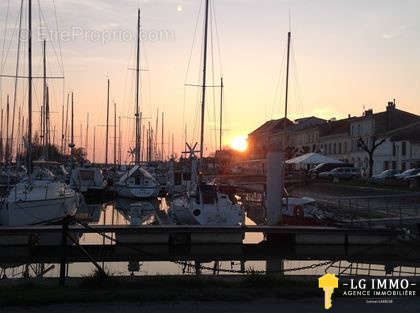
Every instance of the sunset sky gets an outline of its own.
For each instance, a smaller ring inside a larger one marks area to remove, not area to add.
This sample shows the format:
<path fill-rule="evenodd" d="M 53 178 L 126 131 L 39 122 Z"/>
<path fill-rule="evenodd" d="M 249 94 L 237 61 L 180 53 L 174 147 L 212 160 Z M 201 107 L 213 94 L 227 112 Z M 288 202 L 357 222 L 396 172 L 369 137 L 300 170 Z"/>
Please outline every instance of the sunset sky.
<path fill-rule="evenodd" d="M 212 0 L 215 19 L 212 19 L 208 80 L 208 85 L 218 85 L 222 74 L 225 82 L 224 145 L 230 144 L 234 137 L 247 134 L 268 119 L 283 117 L 284 111 L 284 85 L 286 42 L 291 12 L 292 47 L 289 114 L 292 119 L 313 115 L 324 118 L 341 118 L 349 115 L 360 115 L 364 109 L 373 108 L 377 112 L 385 109 L 387 101 L 395 98 L 399 108 L 419 114 L 420 57 L 420 2 L 416 0 L 357 0 L 353 1 L 325 0 Z M 94 125 L 97 127 L 96 161 L 103 161 L 106 108 L 106 79 L 111 78 L 111 100 L 117 103 L 117 116 L 122 115 L 123 161 L 127 160 L 127 151 L 133 137 L 134 121 L 125 117 L 132 117 L 134 110 L 134 72 L 129 69 L 135 67 L 135 39 L 137 7 L 141 7 L 142 23 L 142 92 L 141 109 L 146 122 L 155 127 L 157 109 L 165 112 L 165 145 L 173 132 L 175 140 L 175 152 L 179 154 L 184 145 L 184 125 L 187 124 L 188 142 L 199 141 L 199 89 L 183 85 L 199 83 L 203 21 L 202 0 L 120 0 L 39 0 L 45 20 L 52 31 L 57 29 L 54 8 L 55 1 L 58 27 L 62 40 L 47 43 L 49 76 L 61 76 L 60 45 L 65 77 L 64 92 L 74 91 L 76 119 L 75 125 L 76 143 L 78 143 L 81 122 L 85 138 L 86 114 L 90 113 L 89 145 L 88 152 L 91 159 Z M 0 7 L 1 73 L 14 75 L 16 63 L 16 32 L 13 36 L 21 0 L 1 0 Z M 218 144 L 215 132 L 218 126 L 219 88 L 208 88 L 206 130 L 206 154 L 212 152 Z M 52 127 L 56 124 L 56 142 L 59 142 L 61 127 L 61 108 L 63 101 L 63 81 L 51 81 L 52 112 Z M 41 75 L 41 38 L 38 34 L 39 24 L 38 0 L 33 0 L 35 39 L 34 44 L 34 76 Z M 13 94 L 13 80 L 4 77 L 1 82 L 1 105 L 5 107 L 7 94 Z M 39 111 L 41 84 L 36 80 L 34 111 Z M 24 96 L 26 81 L 20 81 L 18 104 L 27 106 Z M 27 74 L 26 55 L 22 58 L 20 75 Z M 33 128 L 39 129 L 39 112 L 34 112 Z M 199 11 L 198 30 L 194 38 L 195 28 Z M 9 14 L 6 21 L 8 3 L 10 3 Z M 113 124 L 113 105 L 110 118 Z M 111 128 L 110 144 L 114 133 Z"/>

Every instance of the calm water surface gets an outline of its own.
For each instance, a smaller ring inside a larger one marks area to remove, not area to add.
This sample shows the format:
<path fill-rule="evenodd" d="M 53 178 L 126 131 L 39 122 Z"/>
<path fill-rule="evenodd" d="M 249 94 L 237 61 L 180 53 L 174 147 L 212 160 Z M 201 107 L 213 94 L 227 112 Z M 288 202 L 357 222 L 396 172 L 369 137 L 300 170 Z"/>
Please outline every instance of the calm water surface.
<path fill-rule="evenodd" d="M 96 204 L 89 205 L 82 213 L 82 215 L 89 218 L 91 225 L 126 225 L 156 222 L 155 213 L 157 209 L 164 211 L 168 208 L 165 199 L 161 199 L 151 202 L 140 202 L 121 199 L 106 203 Z M 171 275 L 194 274 L 193 267 L 187 268 L 186 272 L 182 271 L 184 266 L 170 262 L 149 262 L 139 263 L 140 271 L 132 273 L 128 270 L 128 262 L 103 263 L 105 270 L 115 275 Z M 68 275 L 72 277 L 78 277 L 90 275 L 94 272 L 95 268 L 93 264 L 89 263 L 73 263 L 68 265 Z M 104 238 L 97 234 L 85 234 L 80 239 L 80 244 L 113 244 L 112 240 Z M 286 274 L 297 275 L 323 275 L 327 266 L 321 266 L 316 268 L 286 272 Z M 323 261 L 290 261 L 284 260 L 284 269 L 292 268 L 296 268 L 322 262 Z M 261 271 L 265 270 L 266 261 L 250 261 L 245 263 L 245 270 L 252 270 Z M 245 243 L 260 243 L 263 239 L 263 234 L 259 233 L 247 233 L 245 239 Z M 229 269 L 240 270 L 240 262 L 220 262 L 220 269 Z M 53 264 L 54 268 L 45 275 L 47 277 L 59 277 L 59 264 Z M 256 225 L 253 221 L 247 217 L 246 222 L 247 225 Z M 203 264 L 204 266 L 213 267 L 214 262 Z M 383 266 L 376 267 L 382 275 L 383 272 Z M 350 263 L 342 262 L 341 266 L 346 266 Z M 203 270 L 204 274 L 213 272 Z M 332 269 L 336 274 L 339 271 Z M 221 271 L 220 274 L 228 274 Z M 45 265 L 46 268 L 51 265 Z"/>

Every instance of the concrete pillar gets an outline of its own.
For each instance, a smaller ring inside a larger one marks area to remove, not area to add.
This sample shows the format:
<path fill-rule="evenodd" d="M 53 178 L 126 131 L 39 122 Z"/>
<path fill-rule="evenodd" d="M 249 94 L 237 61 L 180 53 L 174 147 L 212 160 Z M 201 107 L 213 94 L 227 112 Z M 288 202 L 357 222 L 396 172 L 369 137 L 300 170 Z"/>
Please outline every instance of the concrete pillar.
<path fill-rule="evenodd" d="M 267 225 L 278 225 L 282 223 L 282 202 L 284 186 L 283 174 L 284 168 L 284 155 L 279 149 L 274 149 L 268 153 L 267 158 L 266 187 L 266 209 Z M 266 270 L 267 274 L 281 274 L 284 267 L 283 260 L 279 259 L 270 259 L 266 261 Z M 271 241 L 278 240 L 278 238 L 274 238 L 266 237 L 267 241 Z"/>
<path fill-rule="evenodd" d="M 284 161 L 283 152 L 275 150 L 268 153 L 267 159 L 266 188 L 266 213 L 267 221 L 268 225 L 276 225 L 282 223 L 282 216 L 281 212 L 282 204 L 282 200 L 284 187 L 283 174 L 283 159 Z"/>

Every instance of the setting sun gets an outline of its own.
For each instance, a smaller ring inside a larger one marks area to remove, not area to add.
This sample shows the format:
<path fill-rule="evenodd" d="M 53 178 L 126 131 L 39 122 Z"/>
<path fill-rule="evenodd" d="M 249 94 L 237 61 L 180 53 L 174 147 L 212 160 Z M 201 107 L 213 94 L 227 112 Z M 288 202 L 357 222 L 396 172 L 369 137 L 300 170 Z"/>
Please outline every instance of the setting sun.
<path fill-rule="evenodd" d="M 242 152 L 244 152 L 247 148 L 248 144 L 247 143 L 247 136 L 237 136 L 233 138 L 230 145 L 232 149 Z"/>

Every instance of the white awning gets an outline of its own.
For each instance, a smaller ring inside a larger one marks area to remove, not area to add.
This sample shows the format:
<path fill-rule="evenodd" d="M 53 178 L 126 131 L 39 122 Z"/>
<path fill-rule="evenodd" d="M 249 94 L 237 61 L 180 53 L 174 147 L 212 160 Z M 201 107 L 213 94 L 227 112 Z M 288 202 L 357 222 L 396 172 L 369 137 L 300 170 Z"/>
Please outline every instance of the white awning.
<path fill-rule="evenodd" d="M 292 159 L 286 161 L 287 164 L 298 164 L 315 165 L 323 163 L 342 163 L 341 161 L 325 156 L 321 154 L 315 153 L 308 153 Z"/>

